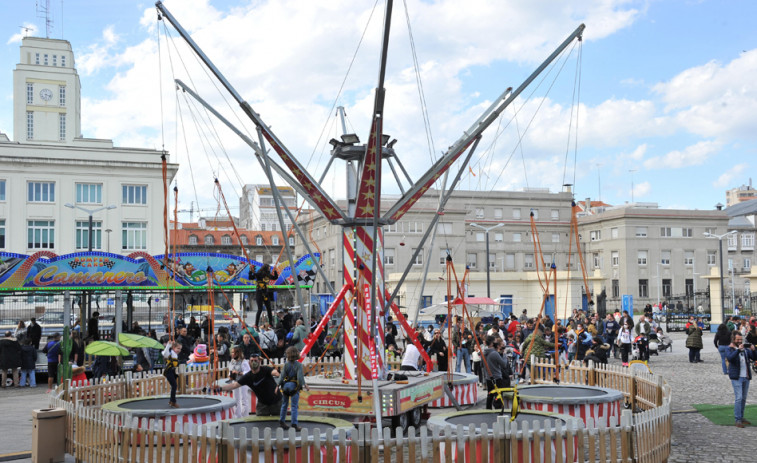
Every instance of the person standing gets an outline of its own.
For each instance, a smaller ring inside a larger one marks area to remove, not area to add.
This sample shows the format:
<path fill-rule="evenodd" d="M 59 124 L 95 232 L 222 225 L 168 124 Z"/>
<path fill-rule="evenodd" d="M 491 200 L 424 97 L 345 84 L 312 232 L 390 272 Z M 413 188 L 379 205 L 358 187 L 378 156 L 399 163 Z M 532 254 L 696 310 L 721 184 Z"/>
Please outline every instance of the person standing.
<path fill-rule="evenodd" d="M 55 333 L 48 338 L 48 342 L 43 351 L 47 355 L 48 369 L 48 393 L 57 382 L 57 372 L 60 359 L 60 333 Z"/>
<path fill-rule="evenodd" d="M 30 324 L 27 328 L 27 336 L 31 339 L 31 344 L 35 349 L 39 349 L 39 344 L 41 340 L 42 334 L 42 330 L 40 325 L 36 323 L 36 318 L 30 318 Z"/>
<path fill-rule="evenodd" d="M 649 336 L 651 332 L 651 326 L 646 320 L 645 316 L 641 315 L 638 322 L 634 328 L 638 338 L 638 344 L 640 360 L 645 361 L 649 361 L 649 351 L 648 346 L 649 340 Z M 701 348 L 701 341 L 700 343 L 700 350 Z"/>
<path fill-rule="evenodd" d="M 165 360 L 164 376 L 165 376 L 171 388 L 169 403 L 169 407 L 175 408 L 179 408 L 179 407 L 176 401 L 176 395 L 178 384 L 177 379 L 178 375 L 177 371 L 180 363 L 180 354 L 182 351 L 182 345 L 179 341 L 175 341 L 172 343 L 168 341 L 162 354 Z"/>
<path fill-rule="evenodd" d="M 510 387 L 510 377 L 512 373 L 509 364 L 503 357 L 504 343 L 499 337 L 487 336 L 486 341 L 486 347 L 484 354 L 486 365 L 483 372 L 487 390 L 486 409 L 501 408 L 502 404 L 497 398 L 496 394 L 491 392 L 495 389 Z"/>
<path fill-rule="evenodd" d="M 241 347 L 236 346 L 231 349 L 231 358 L 229 365 L 230 380 L 239 381 L 245 375 L 251 371 L 250 363 L 244 357 Z M 244 385 L 239 388 L 234 388 L 233 392 L 233 396 L 236 401 L 236 406 L 234 414 L 236 418 L 242 418 L 249 414 L 251 407 L 251 391 L 248 385 Z"/>
<path fill-rule="evenodd" d="M 608 314 L 604 323 L 604 341 L 611 346 L 614 358 L 618 359 L 618 349 L 615 343 L 615 339 L 617 338 L 620 327 L 619 323 L 614 319 L 613 315 Z"/>
<path fill-rule="evenodd" d="M 300 352 L 304 349 L 305 345 L 305 341 L 308 336 L 308 331 L 304 324 L 304 321 L 300 318 L 295 322 L 295 326 L 292 338 L 292 345 Z"/>
<path fill-rule="evenodd" d="M 91 317 L 88 321 L 87 328 L 87 336 L 91 339 L 95 341 L 100 340 L 99 327 L 99 311 L 93 312 Z"/>
<path fill-rule="evenodd" d="M 33 388 L 36 387 L 36 366 L 37 354 L 36 350 L 32 344 L 31 339 L 27 337 L 21 347 L 21 376 L 19 386 L 20 387 L 28 386 Z"/>
<path fill-rule="evenodd" d="M 719 325 L 713 340 L 714 344 L 720 354 L 722 370 L 724 375 L 728 375 L 728 370 L 726 360 L 726 354 L 727 350 L 731 343 L 731 333 L 724 322 Z"/>
<path fill-rule="evenodd" d="M 436 354 L 438 371 L 442 372 L 442 371 L 446 372 L 448 369 L 447 346 L 444 340 L 442 339 L 440 330 L 436 329 L 432 340 L 429 346 L 428 352 L 430 356 Z"/>
<path fill-rule="evenodd" d="M 622 366 L 629 366 L 629 355 L 631 351 L 633 336 L 631 329 L 628 323 L 627 319 L 623 319 L 623 324 L 620 329 L 618 336 L 616 340 L 616 344 L 620 346 Z"/>
<path fill-rule="evenodd" d="M 285 430 L 289 428 L 286 422 L 286 416 L 291 401 L 291 425 L 297 432 L 302 431 L 298 423 L 298 408 L 300 392 L 303 388 L 309 392 L 309 388 L 304 379 L 303 367 L 299 361 L 299 351 L 293 346 L 291 346 L 285 351 L 286 361 L 282 368 L 282 372 L 277 383 L 277 389 L 283 393 L 279 424 Z"/>
<path fill-rule="evenodd" d="M 233 383 L 221 386 L 219 390 L 226 391 L 232 391 L 240 387 L 245 386 L 249 387 L 256 396 L 256 416 L 277 416 L 280 414 L 282 399 L 282 395 L 278 392 L 275 378 L 279 378 L 279 372 L 275 369 L 269 366 L 265 366 L 261 365 L 261 358 L 257 355 L 253 355 L 249 361 L 250 371 L 240 378 L 239 376 Z"/>
<path fill-rule="evenodd" d="M 4 337 L 0 341 L 0 367 L 2 379 L 2 388 L 6 388 L 7 376 L 7 370 L 12 370 L 13 387 L 18 387 L 19 383 L 19 371 L 22 365 L 21 360 L 21 346 L 11 331 L 6 331 Z"/>
<path fill-rule="evenodd" d="M 734 409 L 735 426 L 739 428 L 743 428 L 751 423 L 743 418 L 749 386 L 752 376 L 750 365 L 752 361 L 757 360 L 757 353 L 753 344 L 746 347 L 743 343 L 743 336 L 738 331 L 734 331 L 731 336 L 731 342 L 727 350 L 726 357 L 729 363 L 728 370 L 728 375 L 733 387 L 735 396 Z"/>
<path fill-rule="evenodd" d="M 686 328 L 687 337 L 686 346 L 689 350 L 689 363 L 698 363 L 702 362 L 700 355 L 700 353 L 703 347 L 702 335 L 703 333 L 701 328 L 697 324 L 693 324 Z"/>

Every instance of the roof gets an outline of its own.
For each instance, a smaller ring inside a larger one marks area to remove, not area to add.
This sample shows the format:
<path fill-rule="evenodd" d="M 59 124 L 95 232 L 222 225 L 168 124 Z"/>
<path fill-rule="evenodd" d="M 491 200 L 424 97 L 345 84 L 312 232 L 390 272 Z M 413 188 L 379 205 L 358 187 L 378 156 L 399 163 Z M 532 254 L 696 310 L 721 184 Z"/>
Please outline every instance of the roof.
<path fill-rule="evenodd" d="M 725 209 L 725 212 L 729 215 L 727 216 L 733 217 L 757 214 L 757 199 L 751 199 L 753 200 L 744 201 L 733 205 Z"/>

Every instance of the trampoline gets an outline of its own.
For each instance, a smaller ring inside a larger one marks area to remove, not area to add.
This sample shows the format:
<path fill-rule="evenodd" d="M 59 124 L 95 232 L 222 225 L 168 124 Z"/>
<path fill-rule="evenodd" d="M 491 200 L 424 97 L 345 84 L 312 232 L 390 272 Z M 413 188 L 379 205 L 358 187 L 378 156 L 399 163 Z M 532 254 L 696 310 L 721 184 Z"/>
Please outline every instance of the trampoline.
<path fill-rule="evenodd" d="M 169 396 L 158 396 L 114 401 L 102 406 L 103 411 L 121 416 L 123 421 L 128 419 L 135 420 L 138 428 L 147 430 L 152 419 L 155 424 L 153 429 L 175 432 L 189 431 L 195 425 L 202 424 L 232 418 L 236 401 L 230 397 L 220 396 L 177 395 L 176 400 L 179 408 L 172 408 L 168 406 Z"/>
<path fill-rule="evenodd" d="M 459 373 L 454 373 L 452 376 L 452 392 L 458 404 L 462 406 L 467 405 L 473 405 L 477 403 L 478 399 L 478 375 Z M 450 398 L 444 393 L 441 398 L 435 400 L 429 403 L 427 407 L 434 408 L 453 407 L 454 405 Z M 446 376 L 441 380 L 446 383 Z"/>
<path fill-rule="evenodd" d="M 529 410 L 564 414 L 581 419 L 586 427 L 593 427 L 602 424 L 606 426 L 618 426 L 623 405 L 624 397 L 621 392 L 613 389 L 589 386 L 573 385 L 531 385 L 518 387 L 519 401 L 519 406 L 522 411 Z M 505 407 L 509 408 L 512 404 L 511 400 L 505 399 Z"/>
<path fill-rule="evenodd" d="M 559 425 L 565 425 L 570 424 L 583 428 L 583 423 L 574 417 L 567 415 L 528 410 L 519 413 L 513 423 L 519 430 L 527 422 L 529 427 L 528 436 L 530 443 L 527 448 L 518 440 L 513 451 L 525 460 L 526 454 L 530 453 L 530 458 L 526 461 L 543 461 L 545 440 L 541 440 L 538 446 L 540 451 L 536 453 L 536 446 L 533 439 L 533 432 L 539 430 L 552 431 Z M 439 415 L 429 418 L 427 424 L 430 429 L 435 430 L 435 428 L 444 429 L 450 426 L 455 427 L 462 424 L 464 434 L 468 435 L 471 430 L 468 426 L 474 426 L 473 432 L 477 435 L 481 435 L 483 426 L 486 425 L 487 434 L 491 434 L 499 418 L 503 416 L 506 421 L 510 420 L 509 409 L 503 415 L 500 410 L 470 410 Z M 483 461 L 482 440 L 468 439 L 464 443 L 464 455 L 471 455 L 471 451 L 476 457 L 476 461 Z M 452 441 L 451 456 L 451 461 L 469 461 L 457 459 L 457 444 L 460 440 Z M 440 442 L 441 461 L 446 459 L 446 446 L 445 442 Z M 494 455 L 494 440 L 488 443 L 487 456 Z M 562 455 L 566 455 L 571 441 L 563 441 L 562 450 Z M 572 441 L 572 450 L 574 455 L 579 444 L 576 437 Z M 551 442 L 551 455 L 556 453 L 555 443 Z M 451 432 L 456 435 L 456 428 Z M 541 455 L 541 459 L 535 457 Z"/>

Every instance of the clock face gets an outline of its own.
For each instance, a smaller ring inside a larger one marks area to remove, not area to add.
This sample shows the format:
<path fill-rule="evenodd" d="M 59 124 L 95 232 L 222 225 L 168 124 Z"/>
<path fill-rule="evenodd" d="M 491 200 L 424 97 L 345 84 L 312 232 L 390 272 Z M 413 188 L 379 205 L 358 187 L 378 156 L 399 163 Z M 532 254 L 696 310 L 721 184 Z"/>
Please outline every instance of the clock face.
<path fill-rule="evenodd" d="M 40 96 L 42 100 L 47 101 L 51 100 L 53 96 L 52 90 L 48 89 L 42 89 L 40 92 Z"/>

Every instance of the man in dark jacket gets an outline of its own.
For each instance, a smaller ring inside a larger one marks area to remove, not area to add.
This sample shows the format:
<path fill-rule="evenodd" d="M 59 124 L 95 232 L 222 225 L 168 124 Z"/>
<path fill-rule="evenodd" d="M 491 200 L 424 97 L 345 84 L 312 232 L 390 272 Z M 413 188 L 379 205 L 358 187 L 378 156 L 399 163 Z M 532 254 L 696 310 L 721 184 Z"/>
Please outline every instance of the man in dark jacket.
<path fill-rule="evenodd" d="M 726 357 L 729 363 L 728 370 L 728 374 L 731 381 L 735 396 L 734 410 L 735 426 L 741 428 L 752 424 L 743 417 L 749 386 L 752 376 L 750 365 L 752 361 L 757 360 L 757 352 L 754 345 L 745 346 L 743 343 L 743 338 L 740 332 L 734 330 L 731 337 L 731 343 L 726 352 Z"/>
<path fill-rule="evenodd" d="M 31 345 L 36 349 L 39 349 L 39 344 L 41 340 L 42 334 L 42 330 L 40 325 L 36 323 L 36 318 L 31 318 L 29 327 L 27 329 L 27 334 L 31 341 Z"/>
<path fill-rule="evenodd" d="M 615 340 L 619 332 L 620 326 L 614 318 L 612 314 L 608 314 L 604 323 L 604 341 L 611 346 L 612 351 L 615 358 L 618 358 L 618 350 L 615 344 Z"/>
<path fill-rule="evenodd" d="M 510 387 L 510 381 L 511 371 L 509 363 L 503 358 L 504 342 L 497 337 L 491 336 L 487 336 L 486 341 L 486 348 L 484 351 L 484 355 L 488 368 L 485 367 L 483 371 L 487 389 L 486 409 L 501 408 L 502 404 L 499 400 L 495 400 L 497 396 L 491 393 L 493 389 Z"/>
<path fill-rule="evenodd" d="M 19 385 L 19 370 L 22 366 L 21 361 L 21 346 L 13 335 L 11 331 L 6 331 L 4 337 L 0 341 L 0 368 L 2 376 L 2 388 L 6 388 L 7 376 L 7 370 L 12 370 L 13 386 L 16 387 Z"/>

